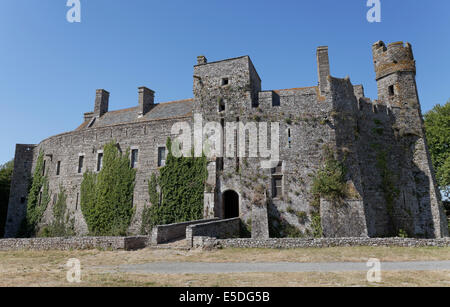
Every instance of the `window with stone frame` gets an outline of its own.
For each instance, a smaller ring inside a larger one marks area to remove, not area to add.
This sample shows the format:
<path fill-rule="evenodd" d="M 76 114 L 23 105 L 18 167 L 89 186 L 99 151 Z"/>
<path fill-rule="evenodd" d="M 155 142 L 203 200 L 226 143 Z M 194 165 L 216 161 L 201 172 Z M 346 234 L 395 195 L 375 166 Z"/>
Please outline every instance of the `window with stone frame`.
<path fill-rule="evenodd" d="M 97 165 L 97 172 L 100 172 L 102 168 L 103 160 L 103 154 L 101 151 L 99 154 L 98 152 Z"/>
<path fill-rule="evenodd" d="M 79 156 L 78 171 L 79 174 L 81 174 L 83 170 L 84 158 L 84 156 Z"/>
<path fill-rule="evenodd" d="M 132 168 L 136 168 L 138 163 L 138 149 L 133 149 L 131 152 L 131 166 Z"/>
<path fill-rule="evenodd" d="M 159 147 L 158 150 L 158 167 L 164 167 L 166 162 L 166 148 L 164 147 Z"/>
<path fill-rule="evenodd" d="M 276 167 L 272 169 L 272 197 L 275 198 L 279 198 L 283 196 L 283 179 L 282 166 L 282 162 L 280 162 Z"/>
<path fill-rule="evenodd" d="M 59 176 L 60 174 L 61 165 L 61 161 L 58 161 L 57 163 L 56 172 L 56 176 Z"/>

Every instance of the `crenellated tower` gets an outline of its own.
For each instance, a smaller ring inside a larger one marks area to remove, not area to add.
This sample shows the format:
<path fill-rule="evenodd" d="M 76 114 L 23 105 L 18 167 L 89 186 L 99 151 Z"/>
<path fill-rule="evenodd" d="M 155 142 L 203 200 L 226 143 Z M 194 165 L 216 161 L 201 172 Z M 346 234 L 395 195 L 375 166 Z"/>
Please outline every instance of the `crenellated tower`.
<path fill-rule="evenodd" d="M 396 203 L 392 209 L 392 215 L 398 226 L 416 236 L 439 237 L 447 235 L 446 222 L 435 177 L 426 139 L 423 120 L 416 82 L 416 65 L 410 43 L 397 42 L 386 45 L 383 41 L 378 41 L 372 47 L 378 92 L 378 103 L 386 106 L 392 116 L 392 127 L 395 143 L 388 148 L 391 158 L 397 157 L 397 163 L 400 163 L 397 178 L 398 190 Z"/>

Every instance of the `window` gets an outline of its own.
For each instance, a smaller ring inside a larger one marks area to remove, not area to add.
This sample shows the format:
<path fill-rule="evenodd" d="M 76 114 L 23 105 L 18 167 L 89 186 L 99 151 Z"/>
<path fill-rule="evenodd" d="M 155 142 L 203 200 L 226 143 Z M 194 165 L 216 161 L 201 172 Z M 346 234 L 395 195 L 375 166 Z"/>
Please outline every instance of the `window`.
<path fill-rule="evenodd" d="M 138 162 L 138 151 L 137 149 L 133 149 L 131 153 L 131 166 L 132 168 L 136 168 L 136 166 Z"/>
<path fill-rule="evenodd" d="M 282 176 L 277 176 L 273 178 L 273 198 L 277 198 L 282 196 Z"/>
<path fill-rule="evenodd" d="M 76 208 L 74 209 L 78 210 L 79 197 L 79 193 L 77 193 L 76 198 Z"/>
<path fill-rule="evenodd" d="M 272 169 L 272 174 L 282 174 L 282 162 L 281 162 L 277 165 L 278 166 Z"/>
<path fill-rule="evenodd" d="M 42 176 L 45 176 L 46 164 L 46 160 L 44 160 L 43 163 Z"/>
<path fill-rule="evenodd" d="M 162 147 L 158 148 L 158 167 L 163 167 L 165 166 L 166 158 L 166 149 L 165 147 Z"/>
<path fill-rule="evenodd" d="M 229 85 L 229 78 L 225 77 L 227 78 L 222 78 L 221 84 L 222 86 L 226 86 Z"/>
<path fill-rule="evenodd" d="M 21 197 L 20 199 L 20 203 L 23 204 L 26 202 L 26 198 L 25 197 Z"/>
<path fill-rule="evenodd" d="M 272 193 L 273 198 L 278 198 L 282 196 L 283 194 L 282 184 L 283 180 L 282 169 L 282 162 L 280 162 L 276 167 L 272 169 Z"/>
<path fill-rule="evenodd" d="M 291 129 L 289 128 L 287 132 L 288 136 L 288 148 L 291 148 L 292 141 L 291 134 Z"/>
<path fill-rule="evenodd" d="M 220 98 L 218 102 L 219 104 L 219 112 L 221 112 L 225 111 L 225 103 L 223 99 L 224 98 Z"/>
<path fill-rule="evenodd" d="M 99 172 L 102 168 L 103 157 L 103 153 L 98 153 L 97 166 L 97 172 Z"/>
<path fill-rule="evenodd" d="M 395 94 L 394 85 L 390 85 L 392 86 L 389 86 L 389 96 L 394 96 Z"/>
<path fill-rule="evenodd" d="M 59 176 L 60 175 L 61 161 L 59 161 L 57 162 L 56 175 Z"/>
<path fill-rule="evenodd" d="M 79 156 L 78 172 L 80 174 L 82 173 L 84 160 L 84 156 Z"/>

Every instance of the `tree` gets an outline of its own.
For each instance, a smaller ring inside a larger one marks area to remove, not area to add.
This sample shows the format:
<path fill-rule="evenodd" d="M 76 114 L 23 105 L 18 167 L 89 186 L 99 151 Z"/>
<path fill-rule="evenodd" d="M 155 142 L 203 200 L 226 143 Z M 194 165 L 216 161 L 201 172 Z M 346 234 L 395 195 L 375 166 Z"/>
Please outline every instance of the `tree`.
<path fill-rule="evenodd" d="M 120 152 L 115 142 L 113 141 L 104 146 L 103 166 L 98 174 L 87 171 L 84 175 L 81 187 L 81 208 L 89 229 L 90 234 L 104 236 L 119 236 L 126 235 L 128 229 L 134 212 L 133 205 L 133 199 L 136 171 L 131 166 L 129 155 L 129 149 L 124 155 Z"/>
<path fill-rule="evenodd" d="M 450 197 L 450 99 L 446 104 L 442 106 L 438 104 L 432 110 L 425 114 L 425 122 L 426 134 L 433 165 L 436 172 L 436 176 L 438 185 L 446 198 Z"/>
<path fill-rule="evenodd" d="M 172 144 L 170 138 L 167 141 L 167 152 L 166 165 L 160 169 L 160 174 L 158 178 L 154 174 L 149 181 L 149 194 L 152 205 L 144 209 L 142 220 L 142 233 L 149 233 L 153 226 L 201 219 L 203 216 L 203 208 L 205 185 L 208 176 L 207 167 L 207 160 L 205 156 L 197 158 L 191 157 L 175 157 L 172 153 Z M 158 192 L 159 185 L 160 195 Z M 161 194 L 161 199 L 158 198 Z"/>
<path fill-rule="evenodd" d="M 4 237 L 4 231 L 7 215 L 8 206 L 11 182 L 14 165 L 13 161 L 10 161 L 1 166 L 0 167 L 0 238 Z"/>

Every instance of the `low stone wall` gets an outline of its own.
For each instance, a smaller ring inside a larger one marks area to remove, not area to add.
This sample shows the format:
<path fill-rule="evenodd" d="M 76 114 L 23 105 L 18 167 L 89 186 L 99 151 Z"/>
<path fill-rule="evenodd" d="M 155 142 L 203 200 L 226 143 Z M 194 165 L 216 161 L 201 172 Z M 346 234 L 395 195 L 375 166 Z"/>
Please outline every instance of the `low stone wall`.
<path fill-rule="evenodd" d="M 281 249 L 304 248 L 348 247 L 355 246 L 374 246 L 397 247 L 450 247 L 450 238 L 436 239 L 421 239 L 399 238 L 333 238 L 311 239 L 290 239 L 286 238 L 280 239 L 216 239 L 208 237 L 194 237 L 193 246 L 197 248 L 264 248 Z"/>
<path fill-rule="evenodd" d="M 214 221 L 191 226 L 187 227 L 186 232 L 186 239 L 188 243 L 191 247 L 194 246 L 194 241 L 195 237 L 205 237 L 221 239 L 237 237 L 240 235 L 241 218 L 231 218 L 233 219 L 218 220 Z"/>
<path fill-rule="evenodd" d="M 155 226 L 152 230 L 152 236 L 151 243 L 155 245 L 155 244 L 159 244 L 168 242 L 177 239 L 182 238 L 186 236 L 186 228 L 189 226 L 203 223 L 207 223 L 218 219 L 206 219 L 204 220 L 200 220 L 180 223 L 164 225 Z"/>
<path fill-rule="evenodd" d="M 135 250 L 144 248 L 148 245 L 149 237 L 142 236 L 138 237 L 81 237 L 59 238 L 42 238 L 20 239 L 0 239 L 0 251 L 32 250 L 77 250 L 100 249 L 123 250 L 129 251 L 130 250 Z"/>

